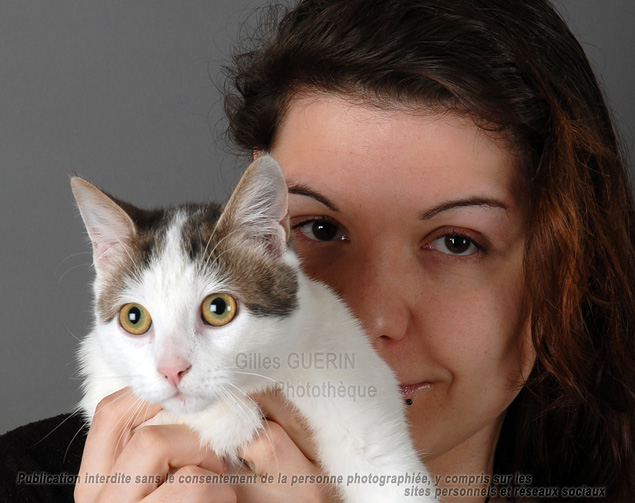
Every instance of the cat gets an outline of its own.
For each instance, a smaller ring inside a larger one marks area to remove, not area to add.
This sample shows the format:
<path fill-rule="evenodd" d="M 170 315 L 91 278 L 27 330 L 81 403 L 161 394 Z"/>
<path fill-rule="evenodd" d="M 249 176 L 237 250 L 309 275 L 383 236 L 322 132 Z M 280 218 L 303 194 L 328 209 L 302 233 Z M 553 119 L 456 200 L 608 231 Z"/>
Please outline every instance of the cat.
<path fill-rule="evenodd" d="M 190 203 L 168 209 L 142 210 L 108 195 L 81 178 L 73 177 L 71 187 L 93 246 L 95 318 L 94 329 L 81 343 L 78 355 L 83 383 L 83 397 L 79 406 L 89 423 L 100 400 L 118 390 L 129 386 L 138 397 L 163 407 L 153 424 L 186 424 L 200 435 L 201 442 L 229 460 L 237 460 L 240 448 L 258 435 L 266 435 L 261 411 L 248 394 L 270 390 L 281 392 L 295 406 L 313 432 L 320 466 L 336 483 L 340 495 L 346 503 L 434 502 L 432 483 L 410 440 L 402 400 L 394 373 L 378 355 L 343 301 L 324 285 L 305 276 L 290 243 L 287 188 L 280 167 L 270 155 L 262 155 L 248 167 L 226 206 Z"/>

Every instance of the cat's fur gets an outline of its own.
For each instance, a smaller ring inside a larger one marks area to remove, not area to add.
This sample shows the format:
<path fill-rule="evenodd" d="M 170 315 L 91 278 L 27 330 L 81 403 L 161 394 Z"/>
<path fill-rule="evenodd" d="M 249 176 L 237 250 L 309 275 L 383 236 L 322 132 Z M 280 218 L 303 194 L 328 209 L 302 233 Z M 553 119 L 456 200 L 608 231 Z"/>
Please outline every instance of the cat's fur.
<path fill-rule="evenodd" d="M 164 210 L 144 211 L 110 197 L 80 178 L 72 179 L 73 191 L 94 247 L 96 328 L 82 341 L 79 356 L 85 396 L 79 405 L 90 422 L 99 401 L 120 388 L 131 387 L 136 395 L 164 408 L 154 422 L 186 424 L 200 434 L 201 440 L 219 454 L 234 459 L 242 446 L 258 434 L 265 435 L 260 410 L 248 395 L 278 386 L 296 397 L 288 396 L 313 431 L 320 463 L 326 473 L 344 476 L 339 492 L 348 503 L 431 502 L 434 498 L 404 496 L 406 487 L 429 488 L 425 483 L 347 484 L 348 476 L 372 476 L 428 475 L 409 439 L 403 404 L 393 372 L 379 357 L 343 302 L 324 285 L 309 279 L 301 272 L 296 256 L 288 247 L 287 189 L 280 168 L 270 156 L 261 157 L 250 166 L 224 210 L 213 204 L 190 204 Z M 201 304 L 206 295 L 217 292 L 229 293 L 238 300 L 237 316 L 228 324 L 217 328 L 202 323 Z M 122 305 L 131 302 L 142 304 L 152 316 L 152 327 L 145 335 L 133 336 L 123 331 L 117 316 Z M 177 389 L 160 369 L 170 365 L 184 369 Z M 294 365 L 302 355 L 306 363 Z"/>

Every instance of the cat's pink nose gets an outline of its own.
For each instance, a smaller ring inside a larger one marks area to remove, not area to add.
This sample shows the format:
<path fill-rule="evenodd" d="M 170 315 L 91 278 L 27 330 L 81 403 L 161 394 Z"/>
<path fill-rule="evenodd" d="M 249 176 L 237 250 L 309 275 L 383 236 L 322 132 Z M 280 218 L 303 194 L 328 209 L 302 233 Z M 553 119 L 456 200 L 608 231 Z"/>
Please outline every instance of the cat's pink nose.
<path fill-rule="evenodd" d="M 162 366 L 157 369 L 168 381 L 173 387 L 177 388 L 180 382 L 183 377 L 191 367 L 191 365 L 187 365 L 183 365 L 173 366 Z"/>

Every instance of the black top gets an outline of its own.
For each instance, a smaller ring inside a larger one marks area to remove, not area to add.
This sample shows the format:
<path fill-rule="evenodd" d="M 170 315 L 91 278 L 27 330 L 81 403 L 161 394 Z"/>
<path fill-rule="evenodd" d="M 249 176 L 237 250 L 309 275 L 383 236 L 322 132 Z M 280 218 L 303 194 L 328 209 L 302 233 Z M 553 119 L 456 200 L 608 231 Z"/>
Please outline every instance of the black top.
<path fill-rule="evenodd" d="M 62 414 L 58 416 L 25 425 L 0 436 L 0 502 L 36 503 L 47 502 L 61 503 L 73 501 L 74 486 L 78 476 L 86 435 L 88 430 L 81 415 Z"/>

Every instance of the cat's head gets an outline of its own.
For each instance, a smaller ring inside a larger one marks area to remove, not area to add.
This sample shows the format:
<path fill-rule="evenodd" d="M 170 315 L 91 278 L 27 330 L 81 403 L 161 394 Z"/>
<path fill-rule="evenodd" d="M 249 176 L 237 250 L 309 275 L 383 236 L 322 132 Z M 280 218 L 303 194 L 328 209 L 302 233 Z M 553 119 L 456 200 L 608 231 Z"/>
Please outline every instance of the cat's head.
<path fill-rule="evenodd" d="M 279 343 L 277 325 L 292 314 L 297 304 L 297 262 L 288 249 L 289 226 L 287 210 L 287 188 L 279 166 L 270 156 L 262 156 L 249 167 L 224 209 L 215 204 L 187 204 L 168 209 L 142 210 L 109 196 L 84 180 L 72 178 L 72 188 L 93 246 L 95 311 L 95 328 L 81 346 L 80 359 L 88 402 L 128 385 L 139 397 L 176 412 L 197 412 L 229 393 L 242 393 L 233 386 L 248 390 L 263 384 L 262 378 L 242 372 L 236 367 L 236 355 L 242 351 L 258 351 Z"/>

